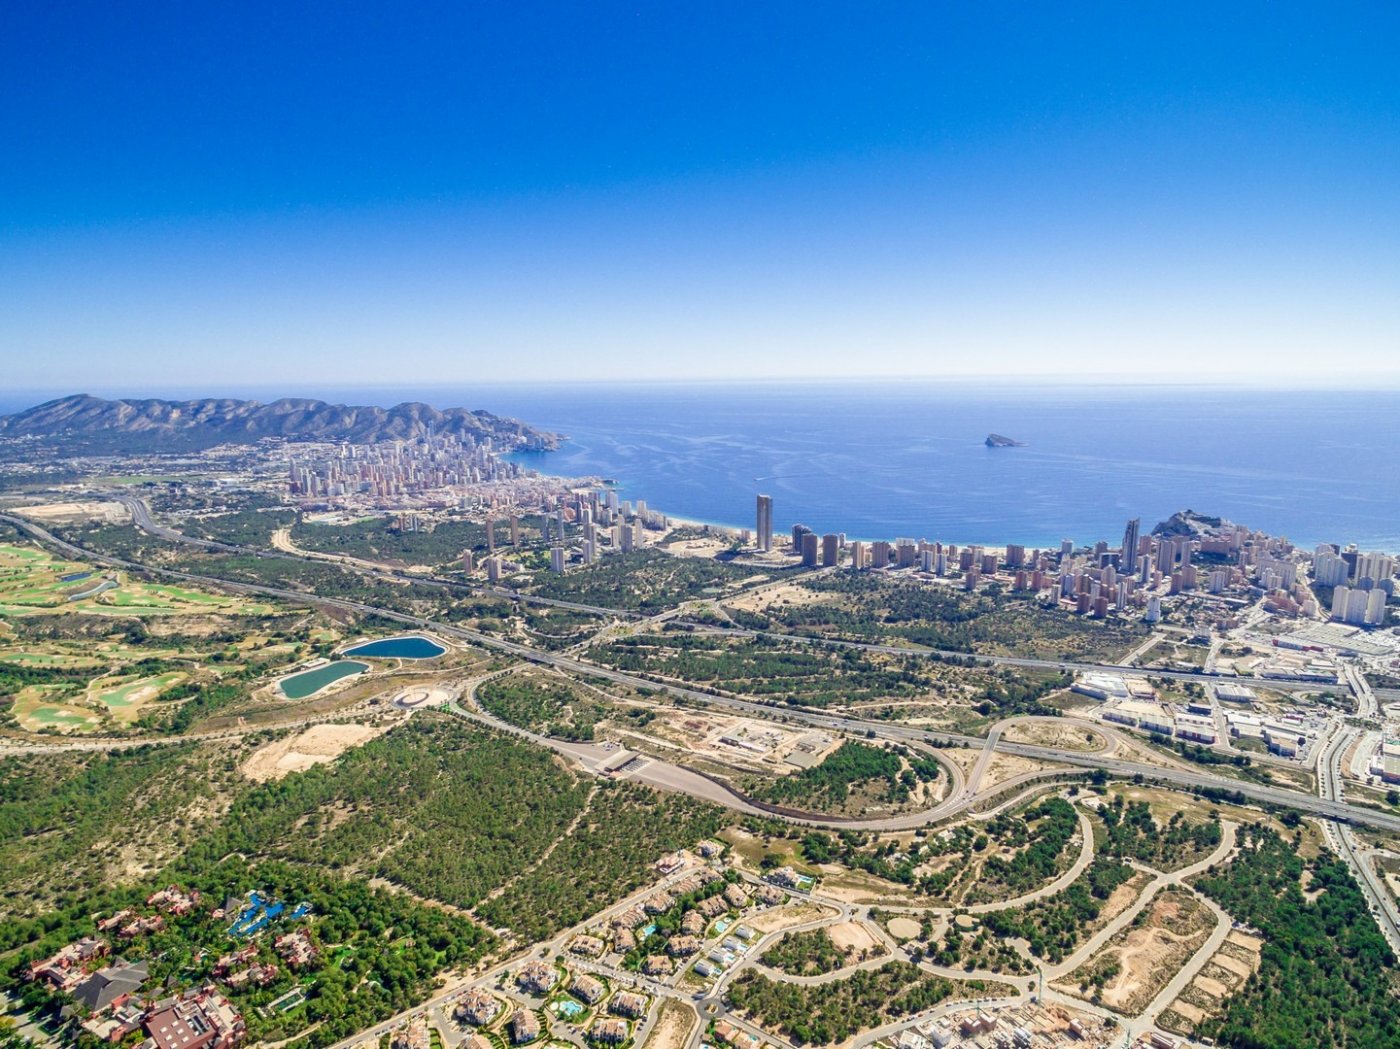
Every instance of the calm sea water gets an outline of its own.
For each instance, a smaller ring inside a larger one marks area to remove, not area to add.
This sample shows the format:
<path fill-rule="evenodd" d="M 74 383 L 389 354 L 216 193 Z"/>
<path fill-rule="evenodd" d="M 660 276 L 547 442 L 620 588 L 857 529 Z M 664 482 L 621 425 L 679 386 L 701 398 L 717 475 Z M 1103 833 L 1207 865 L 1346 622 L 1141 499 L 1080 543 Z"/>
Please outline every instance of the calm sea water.
<path fill-rule="evenodd" d="M 286 393 L 388 405 L 407 399 L 487 409 L 570 435 L 561 451 L 518 457 L 544 473 L 616 477 L 624 498 L 640 498 L 674 516 L 751 527 L 755 492 L 773 495 L 775 528 L 796 522 L 857 537 L 921 537 L 962 542 L 1053 544 L 1062 539 L 1119 541 L 1126 517 L 1142 516 L 1145 528 L 1188 506 L 1310 544 L 1323 540 L 1400 550 L 1400 393 L 1253 391 L 1218 388 L 1036 388 L 910 382 L 770 385 L 512 385 L 215 391 L 264 398 Z M 982 442 L 993 431 L 1027 442 L 1024 448 L 987 449 Z"/>

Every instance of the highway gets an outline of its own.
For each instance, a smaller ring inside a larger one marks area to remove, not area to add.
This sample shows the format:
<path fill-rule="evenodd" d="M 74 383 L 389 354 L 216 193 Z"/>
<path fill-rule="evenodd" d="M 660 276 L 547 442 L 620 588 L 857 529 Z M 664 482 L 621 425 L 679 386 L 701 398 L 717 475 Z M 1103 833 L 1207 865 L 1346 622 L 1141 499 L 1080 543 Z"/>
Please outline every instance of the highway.
<path fill-rule="evenodd" d="M 1357 843 L 1349 827 L 1339 823 L 1325 823 L 1324 831 L 1338 854 L 1347 862 L 1368 900 L 1371 909 L 1392 950 L 1400 957 L 1400 908 L 1378 874 L 1369 857 Z M 1344 758 L 1351 745 L 1364 735 L 1362 730 L 1343 724 L 1329 739 L 1319 753 L 1317 771 L 1319 794 L 1337 803 L 1344 802 Z"/>
<path fill-rule="evenodd" d="M 391 569 L 352 557 L 303 551 L 299 552 L 257 548 L 192 537 L 156 522 L 144 500 L 120 494 L 116 499 L 130 511 L 135 526 L 155 537 L 171 542 L 195 546 L 212 552 L 233 553 L 271 559 L 338 564 L 377 578 L 395 582 L 408 582 L 433 588 L 456 590 L 495 596 L 510 600 L 590 614 L 600 614 L 627 619 L 646 619 L 641 613 L 609 609 L 539 596 L 523 594 L 509 588 L 457 581 L 429 575 Z"/>
<path fill-rule="evenodd" d="M 251 547 L 195 538 L 155 522 L 145 501 L 121 493 L 114 497 L 128 509 L 137 527 L 158 538 L 210 550 L 268 558 L 340 564 L 375 578 L 485 595 L 605 617 L 658 623 L 674 616 L 674 610 L 652 617 L 643 613 L 531 595 L 510 588 L 455 580 L 387 568 L 356 558 L 304 551 L 300 553 Z M 796 644 L 849 649 L 902 657 L 967 660 L 982 664 L 1041 670 L 1142 674 L 1165 679 L 1190 681 L 1219 675 L 1183 671 L 1157 670 L 1146 671 L 1131 665 L 1131 657 L 1121 663 L 1082 663 L 1022 657 L 984 655 L 956 651 L 797 635 L 780 631 L 688 624 L 706 633 L 747 638 L 760 638 Z M 1311 691 L 1328 691 L 1345 687 L 1271 680 L 1270 687 L 1280 689 L 1305 688 Z M 686 626 L 683 619 L 673 621 Z"/>
<path fill-rule="evenodd" d="M 76 558 L 211 587 L 275 597 L 283 600 L 374 615 L 421 629 L 432 630 L 482 648 L 501 652 L 526 661 L 607 680 L 633 688 L 664 692 L 676 699 L 735 712 L 760 719 L 784 721 L 899 742 L 986 747 L 986 738 L 796 708 L 781 708 L 623 672 L 562 653 L 547 652 L 498 637 L 359 602 L 161 568 L 93 552 L 60 539 L 35 523 L 13 515 L 0 514 L 0 519 L 19 528 L 37 540 Z M 1136 776 L 1187 789 L 1225 789 L 1260 803 L 1292 808 L 1322 817 L 1372 826 L 1385 831 L 1400 832 L 1400 816 L 1348 804 L 1344 800 L 1243 781 L 1207 772 L 1136 762 L 1090 753 L 1001 740 L 995 742 L 995 751 L 1089 770 L 1101 769 L 1114 776 L 1128 778 Z M 924 822 L 947 818 L 970 805 L 972 798 L 953 799 L 924 814 Z M 857 821 L 846 825 L 858 829 L 864 825 Z"/>
<path fill-rule="evenodd" d="M 1139 777 L 1185 789 L 1223 789 L 1260 803 L 1299 810 L 1322 818 L 1328 840 L 1353 870 L 1391 947 L 1400 955 L 1400 911 L 1347 825 L 1354 823 L 1400 833 L 1400 817 L 1347 802 L 1342 785 L 1344 756 L 1362 730 L 1343 725 L 1318 748 L 1318 795 L 1239 780 L 1180 764 L 1165 766 L 1115 757 L 1109 752 L 1076 751 L 1006 740 L 1001 733 L 1007 723 L 996 724 L 986 738 L 799 708 L 781 708 L 601 666 L 571 653 L 546 652 L 502 638 L 358 602 L 161 568 L 93 552 L 67 542 L 26 519 L 0 513 L 0 520 L 18 527 L 41 543 L 75 558 L 205 586 L 374 615 L 416 627 L 524 661 L 627 686 L 662 692 L 674 699 L 761 719 L 781 721 L 915 745 L 972 747 L 981 750 L 965 784 L 931 809 L 900 817 L 843 822 L 842 827 L 876 830 L 903 829 L 930 824 L 971 811 L 986 767 L 995 753 L 1010 754 L 1085 770 L 1101 769 L 1119 778 Z M 753 810 L 737 795 L 717 796 L 716 783 L 707 780 L 702 789 L 692 771 L 648 757 L 651 773 L 637 778 L 662 788 L 687 791 L 745 812 Z M 298 558 L 288 553 L 273 554 L 190 539 L 154 524 L 142 502 L 132 501 L 133 518 L 152 534 L 209 548 L 260 556 Z M 1357 696 L 1359 713 L 1369 720 L 1377 709 L 1363 674 L 1349 667 L 1347 681 Z M 728 1012 L 718 987 L 700 1003 L 701 1024 L 718 1014 L 749 1030 L 749 1026 Z M 1128 669 L 1041 661 L 985 659 L 979 661 L 1061 669 Z M 581 745 L 566 752 L 593 772 L 607 775 L 602 753 L 579 753 Z M 387 577 L 478 592 L 490 589 L 391 573 Z M 465 984 L 459 983 L 417 1009 L 439 1009 Z M 495 722 L 468 698 L 456 714 Z M 543 601 L 564 608 L 612 616 L 620 613 L 574 603 Z M 855 645 L 862 648 L 899 655 L 918 654 L 896 646 Z M 111 747 L 167 742 L 166 740 L 110 740 Z M 383 1034 L 403 1020 L 403 1015 L 372 1029 L 371 1035 Z M 1179 986 L 1155 998 L 1153 1005 L 1166 1007 Z M 685 1000 L 672 989 L 647 988 L 652 994 Z M 526 733 L 538 743 L 563 751 L 556 741 Z M 1128 1029 L 1135 1034 L 1152 1020 L 1145 1014 Z M 793 822 L 831 826 L 829 821 L 814 817 Z M 547 946 L 560 950 L 567 934 L 560 934 Z M 491 968 L 490 975 L 499 974 L 517 959 Z M 102 747 L 102 741 L 61 746 Z M 765 1033 L 766 1039 L 788 1049 L 783 1041 Z M 697 1028 L 688 1040 L 693 1047 L 702 1028 Z M 1210 951 L 1203 951 L 1193 961 L 1203 963 Z M 497 729 L 520 731 L 514 726 L 496 724 Z M 668 780 L 668 767 L 681 774 Z"/>

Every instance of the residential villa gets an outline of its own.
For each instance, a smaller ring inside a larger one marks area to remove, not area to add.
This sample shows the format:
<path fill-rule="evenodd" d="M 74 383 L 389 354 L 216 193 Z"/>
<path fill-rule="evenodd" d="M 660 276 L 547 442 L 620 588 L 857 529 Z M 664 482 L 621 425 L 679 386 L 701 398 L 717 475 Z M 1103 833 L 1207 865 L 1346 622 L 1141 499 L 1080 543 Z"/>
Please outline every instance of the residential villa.
<path fill-rule="evenodd" d="M 232 1004 L 211 985 L 176 998 L 164 1000 L 153 1006 L 143 1025 L 155 1049 L 229 1049 L 241 1041 L 246 1033 L 244 1021 Z"/>
<path fill-rule="evenodd" d="M 516 1011 L 510 1022 L 511 1038 L 513 1043 L 517 1045 L 528 1043 L 539 1037 L 541 1032 L 541 1026 L 538 1017 L 531 1011 L 523 1008 Z"/>
<path fill-rule="evenodd" d="M 559 973 L 554 967 L 538 960 L 532 960 L 523 964 L 517 975 L 517 984 L 525 991 L 539 995 L 547 994 L 559 981 Z"/>
<path fill-rule="evenodd" d="M 609 1012 L 632 1019 L 638 1019 L 646 1013 L 648 1002 L 646 996 L 635 992 L 624 991 L 618 993 L 609 1004 Z"/>
<path fill-rule="evenodd" d="M 643 961 L 642 968 L 644 975 L 655 976 L 672 974 L 674 967 L 670 959 L 663 955 L 650 955 Z"/>
<path fill-rule="evenodd" d="M 629 1036 L 628 1024 L 624 1020 L 613 1018 L 602 1018 L 595 1022 L 589 1033 L 589 1039 L 611 1045 L 616 1045 L 626 1041 Z"/>
<path fill-rule="evenodd" d="M 600 980 L 590 975 L 581 973 L 574 976 L 570 985 L 570 992 L 586 1004 L 593 1005 L 602 999 L 607 993 L 606 985 Z"/>
<path fill-rule="evenodd" d="M 585 957 L 594 958 L 600 957 L 604 953 L 606 946 L 603 940 L 591 935 L 580 935 L 573 940 L 569 948 L 572 953 Z"/>
<path fill-rule="evenodd" d="M 477 1026 L 482 1026 L 491 1022 L 499 1013 L 502 1007 L 500 1001 L 484 989 L 474 987 L 467 990 L 457 1001 L 453 1010 L 453 1018 Z"/>

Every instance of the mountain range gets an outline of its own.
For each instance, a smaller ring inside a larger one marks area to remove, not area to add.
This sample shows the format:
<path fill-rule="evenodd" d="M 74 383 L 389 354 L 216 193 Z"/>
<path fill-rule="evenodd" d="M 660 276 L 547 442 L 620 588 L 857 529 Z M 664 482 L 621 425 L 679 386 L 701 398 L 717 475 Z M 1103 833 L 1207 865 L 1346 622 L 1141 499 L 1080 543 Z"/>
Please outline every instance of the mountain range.
<path fill-rule="evenodd" d="M 335 404 L 313 399 L 285 398 L 268 403 L 228 398 L 213 398 L 179 401 L 155 399 L 105 399 L 79 394 L 52 400 L 0 418 L 0 437 L 34 437 L 93 451 L 192 450 L 226 443 L 251 444 L 272 437 L 294 440 L 345 441 L 356 443 L 411 439 L 431 433 L 492 440 L 498 449 L 554 449 L 563 436 L 534 428 L 522 422 L 483 411 L 458 408 L 438 409 L 424 403 L 408 402 L 389 408 Z"/>

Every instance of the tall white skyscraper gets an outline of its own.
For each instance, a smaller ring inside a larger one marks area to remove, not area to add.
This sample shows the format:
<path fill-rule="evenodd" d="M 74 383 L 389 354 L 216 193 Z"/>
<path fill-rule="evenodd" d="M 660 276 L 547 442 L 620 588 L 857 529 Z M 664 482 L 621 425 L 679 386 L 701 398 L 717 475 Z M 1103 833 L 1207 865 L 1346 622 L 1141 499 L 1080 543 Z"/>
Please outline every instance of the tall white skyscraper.
<path fill-rule="evenodd" d="M 1364 580 L 1369 579 L 1375 585 L 1391 578 L 1394 574 L 1394 559 L 1388 555 L 1381 553 L 1367 553 L 1358 556 L 1356 563 L 1355 582 L 1359 584 Z"/>

